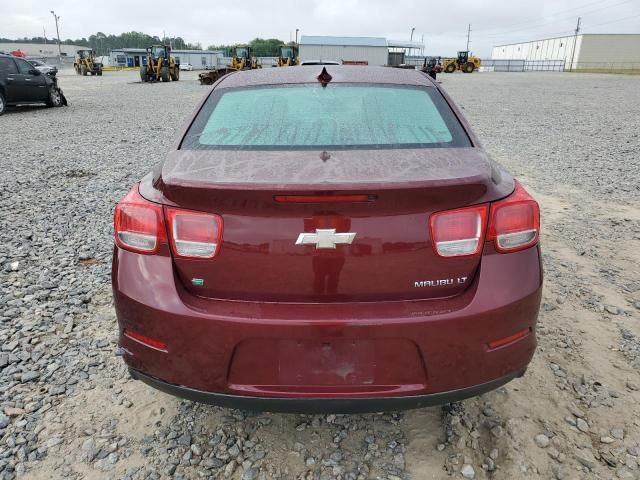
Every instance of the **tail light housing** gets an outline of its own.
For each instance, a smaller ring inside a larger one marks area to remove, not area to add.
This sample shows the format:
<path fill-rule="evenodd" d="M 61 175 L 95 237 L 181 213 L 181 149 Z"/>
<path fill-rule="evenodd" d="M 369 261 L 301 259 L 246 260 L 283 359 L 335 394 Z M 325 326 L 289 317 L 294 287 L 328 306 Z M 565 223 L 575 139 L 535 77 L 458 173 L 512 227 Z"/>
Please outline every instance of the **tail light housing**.
<path fill-rule="evenodd" d="M 148 201 L 141 196 L 138 191 L 138 185 L 135 185 L 123 199 L 117 204 L 114 214 L 114 220 L 115 242 L 119 247 L 133 252 L 145 254 L 156 254 L 161 243 L 166 241 L 166 230 L 164 224 L 162 206 Z"/>
<path fill-rule="evenodd" d="M 488 206 L 476 206 L 467 208 L 439 212 L 432 215 L 430 221 L 431 236 L 434 248 L 437 254 L 442 257 L 458 257 L 478 255 L 481 251 L 486 225 Z"/>
<path fill-rule="evenodd" d="M 538 242 L 540 226 L 540 220 L 539 205 L 517 181 L 516 187 L 513 193 L 508 197 L 491 205 L 491 210 L 487 240 L 494 241 L 496 251 L 503 253 L 513 252 L 531 247 Z"/>
<path fill-rule="evenodd" d="M 162 205 L 148 201 L 140 195 L 137 183 L 122 200 L 116 206 L 114 214 L 114 221 L 115 241 L 118 247 L 132 252 L 151 255 L 158 253 L 161 245 L 169 243 L 173 254 L 177 257 L 191 259 L 210 259 L 217 255 L 221 247 L 223 231 L 223 219 L 218 215 L 169 207 L 163 209 Z"/>
<path fill-rule="evenodd" d="M 539 238 L 540 222 L 539 205 L 518 182 L 515 182 L 515 190 L 510 196 L 492 204 L 445 211 L 432 214 L 430 220 L 430 230 L 434 250 L 440 257 L 463 257 L 480 255 L 486 234 L 486 241 L 493 241 L 497 252 L 502 253 L 514 252 L 528 248 L 536 244 Z"/>
<path fill-rule="evenodd" d="M 172 208 L 167 208 L 166 210 L 169 227 L 170 242 L 173 253 L 178 257 L 196 259 L 210 259 L 217 255 L 222 242 L 223 226 L 222 218 L 218 215 Z"/>

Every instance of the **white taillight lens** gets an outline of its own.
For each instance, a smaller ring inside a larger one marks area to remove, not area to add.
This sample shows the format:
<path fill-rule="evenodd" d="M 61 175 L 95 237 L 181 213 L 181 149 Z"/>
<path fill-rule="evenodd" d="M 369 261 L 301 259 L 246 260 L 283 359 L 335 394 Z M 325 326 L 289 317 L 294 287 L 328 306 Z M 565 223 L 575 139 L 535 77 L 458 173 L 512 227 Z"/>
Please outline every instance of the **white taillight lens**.
<path fill-rule="evenodd" d="M 186 258 L 203 259 L 212 258 L 216 256 L 220 248 L 222 240 L 223 226 L 222 218 L 218 215 L 167 208 L 167 215 L 170 228 L 171 244 L 174 254 L 180 257 Z"/>
<path fill-rule="evenodd" d="M 430 227 L 433 246 L 438 255 L 444 257 L 456 257 L 478 255 L 482 250 L 488 207 L 480 206 L 434 213 L 430 219 Z"/>
<path fill-rule="evenodd" d="M 528 194 L 520 184 L 516 182 L 516 188 L 510 196 L 498 202 L 492 204 L 488 232 L 488 240 L 493 240 L 497 251 L 502 253 L 506 253 L 521 250 L 535 245 L 538 241 L 540 225 L 540 216 L 538 203 Z"/>
<path fill-rule="evenodd" d="M 137 253 L 152 254 L 157 252 L 161 242 L 166 240 L 166 235 L 161 206 L 146 200 L 138 193 L 137 183 L 117 205 L 114 214 L 114 228 L 116 244 L 121 248 Z"/>

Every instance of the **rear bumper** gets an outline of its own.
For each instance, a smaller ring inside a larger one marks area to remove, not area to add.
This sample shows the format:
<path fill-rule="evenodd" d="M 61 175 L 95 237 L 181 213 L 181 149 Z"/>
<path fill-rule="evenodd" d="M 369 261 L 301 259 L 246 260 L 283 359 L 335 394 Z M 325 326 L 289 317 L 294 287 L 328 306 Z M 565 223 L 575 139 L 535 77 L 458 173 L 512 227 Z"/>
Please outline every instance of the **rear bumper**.
<path fill-rule="evenodd" d="M 541 296 L 542 276 L 538 247 L 505 255 L 486 252 L 474 281 L 462 295 L 447 299 L 369 303 L 285 304 L 213 300 L 196 297 L 184 290 L 175 278 L 171 257 L 160 255 L 146 256 L 115 249 L 112 275 L 114 299 L 120 330 L 120 345 L 125 361 L 135 376 L 161 390 L 196 400 L 227 406 L 278 411 L 374 411 L 410 408 L 449 402 L 488 391 L 523 373 L 532 357 L 536 346 L 535 328 Z M 166 352 L 152 349 L 124 335 L 126 329 L 167 343 Z M 523 338 L 496 348 L 489 348 L 489 343 L 522 331 L 528 332 Z"/>
<path fill-rule="evenodd" d="M 334 398 L 327 399 L 317 398 L 295 398 L 259 397 L 242 395 L 232 395 L 203 391 L 168 383 L 130 368 L 131 376 L 158 390 L 181 398 L 222 407 L 252 411 L 316 414 L 321 413 L 363 413 L 384 412 L 429 407 L 459 401 L 494 390 L 516 378 L 524 375 L 524 369 L 483 384 L 446 392 L 399 397 L 371 397 L 354 399 Z"/>

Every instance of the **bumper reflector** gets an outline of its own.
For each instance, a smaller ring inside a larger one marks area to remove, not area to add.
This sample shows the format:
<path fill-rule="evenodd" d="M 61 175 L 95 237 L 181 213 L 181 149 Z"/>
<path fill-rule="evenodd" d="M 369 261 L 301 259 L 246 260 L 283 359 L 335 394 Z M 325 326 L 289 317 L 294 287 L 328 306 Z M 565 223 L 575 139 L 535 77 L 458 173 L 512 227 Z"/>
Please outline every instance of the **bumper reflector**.
<path fill-rule="evenodd" d="M 167 353 L 167 345 L 162 341 L 145 336 L 131 330 L 125 329 L 123 333 L 124 336 L 138 343 L 153 349 Z"/>
<path fill-rule="evenodd" d="M 495 349 L 515 342 L 522 339 L 528 335 L 531 329 L 529 328 L 523 330 L 509 336 L 489 342 L 488 345 L 489 349 Z"/>

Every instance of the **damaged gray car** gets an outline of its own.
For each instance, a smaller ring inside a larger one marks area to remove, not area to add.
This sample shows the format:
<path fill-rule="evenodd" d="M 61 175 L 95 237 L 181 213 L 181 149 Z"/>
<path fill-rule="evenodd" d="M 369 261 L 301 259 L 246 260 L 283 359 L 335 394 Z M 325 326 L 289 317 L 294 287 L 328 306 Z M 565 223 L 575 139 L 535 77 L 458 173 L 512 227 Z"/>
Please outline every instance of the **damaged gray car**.
<path fill-rule="evenodd" d="M 26 60 L 7 55 L 0 55 L 0 116 L 4 113 L 8 106 L 17 105 L 45 104 L 50 107 L 56 107 L 67 105 L 67 100 L 58 85 L 56 77 L 42 73 Z"/>

